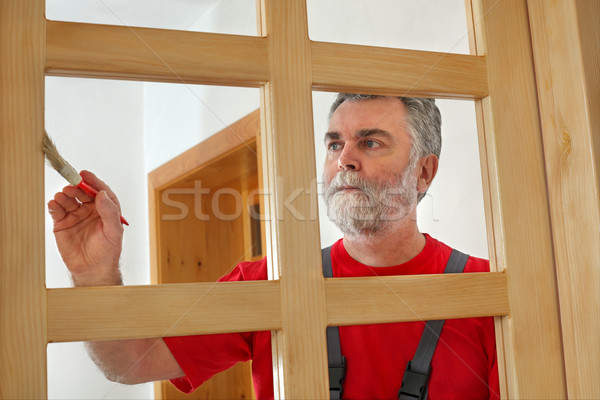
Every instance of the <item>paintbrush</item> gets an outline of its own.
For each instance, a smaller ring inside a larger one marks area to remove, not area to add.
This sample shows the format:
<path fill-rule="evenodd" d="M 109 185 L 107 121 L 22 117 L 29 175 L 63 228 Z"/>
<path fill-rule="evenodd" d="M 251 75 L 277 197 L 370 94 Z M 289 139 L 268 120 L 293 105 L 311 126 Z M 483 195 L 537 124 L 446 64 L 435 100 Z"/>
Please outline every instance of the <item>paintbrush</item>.
<path fill-rule="evenodd" d="M 44 134 L 42 148 L 47 160 L 52 167 L 72 185 L 81 189 L 88 195 L 93 198 L 95 198 L 98 192 L 97 190 L 84 181 L 80 174 L 61 156 L 56 147 L 46 132 L 44 130 Z M 120 215 L 120 220 L 122 224 L 129 225 L 127 221 Z"/>

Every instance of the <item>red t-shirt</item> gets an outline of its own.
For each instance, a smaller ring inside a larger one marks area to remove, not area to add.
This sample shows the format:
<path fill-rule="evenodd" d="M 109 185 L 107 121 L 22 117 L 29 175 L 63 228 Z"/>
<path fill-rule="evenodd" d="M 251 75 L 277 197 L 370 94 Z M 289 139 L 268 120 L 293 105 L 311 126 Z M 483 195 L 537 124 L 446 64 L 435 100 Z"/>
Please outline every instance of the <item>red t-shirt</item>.
<path fill-rule="evenodd" d="M 424 321 L 352 326 L 339 327 L 342 354 L 346 357 L 346 372 L 343 388 L 343 399 L 396 399 L 407 363 L 412 359 L 424 328 Z M 493 319 L 489 317 L 446 320 L 432 360 L 428 396 L 429 400 L 444 399 L 499 399 L 499 387 Z M 186 375 L 171 382 L 182 391 L 189 393 L 215 374 L 241 361 L 253 360 L 252 367 L 253 379 L 257 398 L 270 399 L 274 398 L 272 372 L 270 332 L 258 332 L 163 338 Z M 386 276 L 393 275 L 442 274 L 452 249 L 426 234 L 427 241 L 424 249 L 413 259 L 403 264 L 389 267 L 369 267 L 354 260 L 346 251 L 341 239 L 333 245 L 331 254 L 334 277 Z M 219 280 L 223 281 L 267 280 L 267 268 L 265 259 L 258 262 L 242 262 L 230 273 Z M 464 272 L 489 272 L 488 261 L 470 256 Z"/>

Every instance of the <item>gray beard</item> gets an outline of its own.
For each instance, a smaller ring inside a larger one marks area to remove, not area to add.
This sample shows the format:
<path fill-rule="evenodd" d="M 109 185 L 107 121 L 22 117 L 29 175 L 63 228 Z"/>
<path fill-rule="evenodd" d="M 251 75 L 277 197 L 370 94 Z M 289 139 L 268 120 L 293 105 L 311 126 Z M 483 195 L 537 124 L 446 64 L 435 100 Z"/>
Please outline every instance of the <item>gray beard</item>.
<path fill-rule="evenodd" d="M 390 174 L 381 181 L 370 181 L 360 177 L 358 173 L 351 171 L 340 171 L 329 184 L 324 186 L 324 197 L 327 208 L 327 215 L 345 235 L 372 237 L 385 232 L 392 227 L 394 221 L 399 221 L 407 217 L 416 205 L 418 193 L 416 186 L 417 180 L 413 173 L 414 167 L 410 162 L 403 174 Z M 359 189 L 349 192 L 339 189 L 348 186 Z"/>

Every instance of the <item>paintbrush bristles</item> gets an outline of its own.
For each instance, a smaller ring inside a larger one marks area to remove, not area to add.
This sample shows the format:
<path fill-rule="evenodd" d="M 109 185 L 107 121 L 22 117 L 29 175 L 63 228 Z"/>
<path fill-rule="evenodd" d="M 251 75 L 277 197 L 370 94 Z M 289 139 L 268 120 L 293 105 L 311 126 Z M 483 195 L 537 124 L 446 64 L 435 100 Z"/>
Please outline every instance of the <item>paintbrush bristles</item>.
<path fill-rule="evenodd" d="M 46 132 L 44 130 L 44 134 L 42 148 L 48 162 L 52 167 L 72 185 L 76 186 L 80 183 L 82 179 L 76 170 L 61 156 L 56 147 Z"/>

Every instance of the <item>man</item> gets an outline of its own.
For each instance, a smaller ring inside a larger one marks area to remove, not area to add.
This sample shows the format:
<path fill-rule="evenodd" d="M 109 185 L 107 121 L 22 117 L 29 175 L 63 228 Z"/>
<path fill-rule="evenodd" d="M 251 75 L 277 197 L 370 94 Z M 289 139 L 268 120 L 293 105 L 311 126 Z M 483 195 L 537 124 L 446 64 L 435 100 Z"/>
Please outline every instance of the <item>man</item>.
<path fill-rule="evenodd" d="M 451 252 L 449 247 L 419 231 L 416 222 L 416 204 L 424 195 L 436 175 L 441 145 L 440 114 L 433 100 L 340 94 L 332 107 L 329 129 L 325 136 L 327 152 L 324 171 L 325 198 L 329 215 L 343 232 L 345 237 L 333 245 L 331 252 L 334 277 L 402 275 L 442 273 Z M 270 332 L 247 333 L 101 342 L 89 343 L 90 354 L 109 379 L 125 383 L 135 383 L 169 378 L 183 391 L 190 392 L 211 376 L 241 361 L 252 359 L 253 378 L 258 398 L 273 398 Z M 67 187 L 47 204 L 54 221 L 55 236 L 62 256 L 77 286 L 122 284 L 118 264 L 123 230 L 119 220 L 119 204 L 116 197 L 105 184 L 89 172 L 83 172 L 85 180 L 100 190 L 95 202 L 77 188 Z M 343 398 L 396 398 L 407 363 L 412 359 L 424 328 L 424 322 L 401 323 L 340 327 L 340 342 L 346 365 Z M 491 317 L 446 321 L 432 360 L 428 399 L 451 398 L 470 399 L 499 398 L 499 389 L 493 323 Z M 220 280 L 267 280 L 266 260 L 242 263 Z M 470 257 L 464 272 L 489 272 L 487 261 Z"/>

